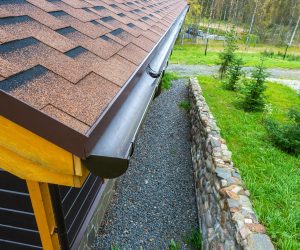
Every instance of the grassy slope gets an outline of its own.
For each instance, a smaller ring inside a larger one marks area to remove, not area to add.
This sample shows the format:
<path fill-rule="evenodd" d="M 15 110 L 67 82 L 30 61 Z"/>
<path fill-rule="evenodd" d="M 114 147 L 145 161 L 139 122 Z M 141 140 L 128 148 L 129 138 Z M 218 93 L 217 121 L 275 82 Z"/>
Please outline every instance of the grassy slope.
<path fill-rule="evenodd" d="M 171 63 L 180 64 L 196 64 L 213 65 L 218 64 L 219 59 L 218 52 L 223 50 L 222 43 L 216 42 L 210 42 L 212 43 L 209 47 L 207 56 L 204 56 L 204 44 L 194 45 L 175 45 L 173 53 L 170 60 Z M 237 54 L 241 56 L 245 62 L 245 66 L 255 66 L 259 61 L 261 57 L 261 51 L 263 51 L 267 48 L 263 46 L 257 46 L 246 51 L 241 49 Z M 300 61 L 290 61 L 277 58 L 266 58 L 264 65 L 268 68 L 300 68 Z M 272 50 L 276 53 L 283 50 L 275 47 L 269 47 L 268 50 Z M 291 48 L 290 52 L 297 54 L 300 52 L 297 48 Z"/>
<path fill-rule="evenodd" d="M 220 81 L 209 77 L 199 77 L 199 81 L 211 110 L 215 117 L 222 132 L 222 136 L 227 140 L 228 146 L 233 153 L 233 160 L 235 164 L 241 171 L 244 180 L 247 187 L 250 191 L 254 207 L 261 221 L 267 228 L 268 233 L 272 238 L 273 241 L 279 249 L 291 249 L 296 250 L 300 248 L 300 157 L 291 156 L 277 149 L 268 142 L 267 135 L 262 122 L 263 117 L 261 113 L 246 113 L 239 109 L 237 109 L 235 104 L 238 98 L 238 94 L 227 91 L 222 88 Z M 273 105 L 273 114 L 277 119 L 284 120 L 287 110 L 292 106 L 300 106 L 300 99 L 295 92 L 284 86 L 277 84 L 268 83 L 267 93 L 269 102 Z"/>

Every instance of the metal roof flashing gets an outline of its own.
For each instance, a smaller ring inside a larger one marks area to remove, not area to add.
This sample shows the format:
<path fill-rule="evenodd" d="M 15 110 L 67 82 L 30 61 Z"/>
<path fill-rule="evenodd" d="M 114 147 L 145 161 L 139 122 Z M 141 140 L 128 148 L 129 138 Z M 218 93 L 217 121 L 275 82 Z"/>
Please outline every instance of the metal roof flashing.
<path fill-rule="evenodd" d="M 134 144 L 137 134 L 147 111 L 162 77 L 162 72 L 166 69 L 167 62 L 183 22 L 188 9 L 188 5 L 177 18 L 164 37 L 154 55 L 144 69 L 139 79 L 127 94 L 126 98 L 118 109 L 102 129 L 103 132 L 98 140 L 90 150 L 86 159 L 82 160 L 83 165 L 87 167 L 93 173 L 104 178 L 115 178 L 123 174 L 127 169 L 129 164 L 129 160 L 133 152 Z"/>

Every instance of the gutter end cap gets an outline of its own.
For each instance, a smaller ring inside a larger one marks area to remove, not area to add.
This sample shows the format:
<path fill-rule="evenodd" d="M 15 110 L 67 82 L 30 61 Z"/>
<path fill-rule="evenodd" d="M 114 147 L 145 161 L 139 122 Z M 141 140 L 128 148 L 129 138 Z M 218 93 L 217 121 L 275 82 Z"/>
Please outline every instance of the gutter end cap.
<path fill-rule="evenodd" d="M 88 168 L 92 173 L 102 178 L 112 179 L 120 176 L 125 173 L 128 168 L 129 164 L 129 158 L 115 158 L 111 157 L 101 156 L 90 155 L 86 160 L 82 160 L 84 166 Z"/>

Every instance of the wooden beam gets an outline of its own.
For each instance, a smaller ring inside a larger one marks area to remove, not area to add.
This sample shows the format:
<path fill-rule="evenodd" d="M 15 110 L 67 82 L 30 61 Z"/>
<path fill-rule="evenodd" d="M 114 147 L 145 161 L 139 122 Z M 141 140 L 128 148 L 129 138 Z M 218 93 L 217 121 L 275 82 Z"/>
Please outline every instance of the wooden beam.
<path fill-rule="evenodd" d="M 88 169 L 81 164 L 80 163 L 81 169 L 81 176 L 75 176 L 74 179 L 74 187 L 81 187 L 89 174 L 90 173 Z"/>
<path fill-rule="evenodd" d="M 88 174 L 87 170 L 81 163 L 80 159 L 69 152 L 61 148 L 39 136 L 20 126 L 1 116 L 0 117 L 0 166 L 5 170 L 23 179 L 35 181 L 75 187 L 81 187 L 85 179 Z"/>
<path fill-rule="evenodd" d="M 1 168 L 23 179 L 28 180 L 50 183 L 75 187 L 80 187 L 78 179 L 82 179 L 82 177 L 78 177 L 73 175 L 66 175 L 57 173 L 44 168 L 41 166 L 34 163 L 27 159 L 21 157 L 1 146 L 0 147 L 0 160 Z"/>
<path fill-rule="evenodd" d="M 35 217 L 39 232 L 42 244 L 44 250 L 60 250 L 61 248 L 59 242 L 58 234 L 56 232 L 56 224 L 50 195 L 49 188 L 47 183 L 40 183 L 35 181 L 31 181 L 27 180 L 27 184 L 34 212 Z"/>
<path fill-rule="evenodd" d="M 74 175 L 73 158 L 72 154 L 39 136 L 20 126 L 1 116 L 0 117 L 0 146 L 4 147 L 13 152 L 23 158 L 28 159 L 46 169 L 57 172 L 57 173 Z"/>

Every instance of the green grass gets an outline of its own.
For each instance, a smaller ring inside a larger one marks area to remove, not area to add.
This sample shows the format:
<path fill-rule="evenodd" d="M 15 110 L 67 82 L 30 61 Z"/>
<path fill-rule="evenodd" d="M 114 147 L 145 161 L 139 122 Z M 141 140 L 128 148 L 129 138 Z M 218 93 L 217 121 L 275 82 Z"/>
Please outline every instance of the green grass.
<path fill-rule="evenodd" d="M 192 231 L 188 236 L 187 234 L 186 240 L 186 244 L 193 250 L 201 250 L 202 248 L 202 236 L 200 230 L 196 230 Z"/>
<path fill-rule="evenodd" d="M 180 250 L 181 246 L 181 245 L 174 240 L 172 239 L 169 244 L 169 250 Z"/>
<path fill-rule="evenodd" d="M 114 245 L 110 247 L 110 250 L 121 250 L 121 247 L 120 249 L 119 245 L 114 246 Z"/>
<path fill-rule="evenodd" d="M 165 73 L 162 79 L 162 88 L 163 90 L 167 90 L 171 88 L 172 84 L 170 83 L 174 80 L 180 79 L 179 78 L 175 73 L 171 72 L 165 72 Z"/>
<path fill-rule="evenodd" d="M 188 111 L 190 108 L 190 102 L 187 100 L 183 100 L 179 103 L 179 107 L 185 110 L 186 111 Z"/>
<path fill-rule="evenodd" d="M 262 113 L 246 113 L 237 107 L 236 103 L 239 101 L 239 94 L 237 93 L 224 90 L 220 81 L 211 77 L 198 77 L 199 81 L 202 88 L 204 96 L 221 129 L 222 136 L 227 142 L 229 147 L 233 154 L 233 160 L 237 168 L 241 171 L 243 179 L 247 187 L 251 193 L 251 199 L 261 222 L 265 225 L 270 236 L 278 249 L 295 250 L 300 249 L 300 157 L 293 156 L 283 152 L 271 144 L 268 140 L 266 131 L 264 127 Z M 292 106 L 300 106 L 300 99 L 296 92 L 283 85 L 272 83 L 267 83 L 267 91 L 268 101 L 273 107 L 272 117 L 282 121 L 286 119 L 286 114 Z"/>
<path fill-rule="evenodd" d="M 219 63 L 219 58 L 218 54 L 222 49 L 222 43 L 216 42 L 210 42 L 212 43 L 209 47 L 207 56 L 204 55 L 204 51 L 205 47 L 203 44 L 195 45 L 190 45 L 188 44 L 184 45 L 180 45 L 176 44 L 173 51 L 170 61 L 170 63 L 177 64 L 192 64 L 215 65 Z M 257 46 L 246 51 L 241 49 L 237 53 L 237 55 L 241 56 L 246 66 L 253 66 L 257 65 L 260 61 L 261 53 L 267 47 Z M 266 57 L 264 62 L 264 66 L 268 68 L 288 68 L 295 69 L 300 68 L 300 61 L 294 61 L 284 60 L 278 57 L 276 58 L 272 58 Z M 282 48 L 275 50 L 276 48 L 273 49 L 277 54 L 277 51 L 282 51 Z M 290 51 L 295 51 L 296 55 L 296 48 Z M 268 47 L 269 51 L 272 48 Z"/>

